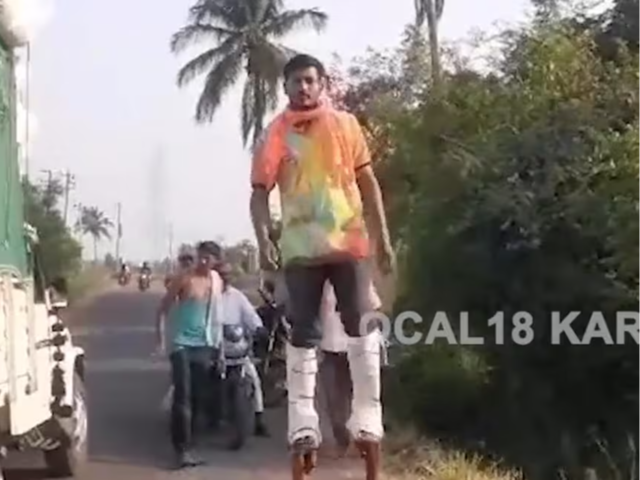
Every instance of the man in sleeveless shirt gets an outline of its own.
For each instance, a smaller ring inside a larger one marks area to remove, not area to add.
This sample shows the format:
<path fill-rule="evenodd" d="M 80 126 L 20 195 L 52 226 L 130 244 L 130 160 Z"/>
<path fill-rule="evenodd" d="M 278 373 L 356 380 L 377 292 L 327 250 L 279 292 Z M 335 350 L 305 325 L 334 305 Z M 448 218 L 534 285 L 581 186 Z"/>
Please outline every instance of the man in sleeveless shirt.
<path fill-rule="evenodd" d="M 165 340 L 165 329 L 168 314 L 171 310 L 171 317 L 169 325 L 169 355 L 174 393 L 171 411 L 171 440 L 175 453 L 175 467 L 178 469 L 197 466 L 204 462 L 194 456 L 192 449 L 194 428 L 197 419 L 205 410 L 203 403 L 206 398 L 205 387 L 210 384 L 210 367 L 221 341 L 221 319 L 220 300 L 223 288 L 223 281 L 215 270 L 221 261 L 221 247 L 213 241 L 204 241 L 197 246 L 197 262 L 194 268 L 183 272 L 172 280 L 158 310 L 157 319 L 157 347 L 160 355 L 167 351 Z"/>

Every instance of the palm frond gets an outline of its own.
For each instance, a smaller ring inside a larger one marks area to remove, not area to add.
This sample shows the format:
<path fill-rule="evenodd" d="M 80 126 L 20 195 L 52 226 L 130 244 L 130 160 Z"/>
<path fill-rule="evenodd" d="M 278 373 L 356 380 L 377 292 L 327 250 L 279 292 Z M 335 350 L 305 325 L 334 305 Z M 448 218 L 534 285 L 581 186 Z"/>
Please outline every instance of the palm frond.
<path fill-rule="evenodd" d="M 96 235 L 98 238 L 102 238 L 111 239 L 111 233 L 109 229 L 105 225 L 101 225 L 100 227 L 95 230 Z"/>
<path fill-rule="evenodd" d="M 246 20 L 243 7 L 238 0 L 198 0 L 198 2 L 189 9 L 188 19 L 189 23 L 203 23 L 222 26 L 231 29 L 237 30 L 246 26 Z"/>
<path fill-rule="evenodd" d="M 287 60 L 300 53 L 299 51 L 286 46 L 280 43 L 271 42 L 271 46 L 272 45 L 280 51 L 284 58 L 288 59 Z"/>
<path fill-rule="evenodd" d="M 283 49 L 277 45 L 265 40 L 255 43 L 252 49 L 249 53 L 249 62 L 250 67 L 248 73 L 258 75 L 263 78 L 270 80 L 280 79 L 283 68 L 289 58 Z"/>
<path fill-rule="evenodd" d="M 228 38 L 217 47 L 206 51 L 187 62 L 179 71 L 177 77 L 177 86 L 182 87 L 189 83 L 196 77 L 204 73 L 212 67 L 217 62 L 221 61 L 227 56 L 239 49 L 240 34 L 237 34 Z"/>
<path fill-rule="evenodd" d="M 326 26 L 328 19 L 328 15 L 316 8 L 308 9 L 290 10 L 282 12 L 272 18 L 268 19 L 263 28 L 263 32 L 265 36 L 281 37 L 301 28 L 311 27 L 317 32 L 321 32 Z"/>
<path fill-rule="evenodd" d="M 195 120 L 200 123 L 210 121 L 221 102 L 222 98 L 238 79 L 242 71 L 243 50 L 237 49 L 221 59 L 207 75 L 204 88 L 197 102 Z"/>
<path fill-rule="evenodd" d="M 173 53 L 179 53 L 189 46 L 199 42 L 205 39 L 212 39 L 215 43 L 219 43 L 236 32 L 227 28 L 219 27 L 207 24 L 199 23 L 194 24 L 189 24 L 173 34 L 170 44 L 170 48 Z"/>
<path fill-rule="evenodd" d="M 255 100 L 255 94 L 256 88 L 255 83 L 257 80 L 255 76 L 249 75 L 244 85 L 241 106 L 241 127 L 243 144 L 246 144 L 254 124 L 255 120 L 255 111 L 254 106 Z"/>
<path fill-rule="evenodd" d="M 279 95 L 279 83 L 278 79 L 267 80 L 256 75 L 249 75 L 245 83 L 243 91 L 241 110 L 241 123 L 243 144 L 246 146 L 251 135 L 253 147 L 261 134 L 264 127 L 264 118 L 267 113 L 276 109 L 278 105 Z"/>

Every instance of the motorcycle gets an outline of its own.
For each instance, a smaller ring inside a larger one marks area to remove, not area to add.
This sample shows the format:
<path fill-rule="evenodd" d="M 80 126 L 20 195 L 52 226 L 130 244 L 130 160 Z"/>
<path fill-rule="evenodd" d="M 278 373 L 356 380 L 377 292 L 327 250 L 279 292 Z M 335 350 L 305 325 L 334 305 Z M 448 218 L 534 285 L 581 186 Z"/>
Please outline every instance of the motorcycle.
<path fill-rule="evenodd" d="M 242 448 L 253 432 L 255 415 L 254 403 L 255 387 L 253 381 L 246 371 L 247 362 L 251 360 L 253 342 L 241 325 L 223 325 L 223 343 L 219 369 L 221 376 L 222 396 L 221 409 L 222 416 L 231 428 L 233 433 L 231 448 L 235 450 Z"/>
<path fill-rule="evenodd" d="M 287 396 L 286 373 L 286 343 L 291 328 L 286 318 L 283 306 L 277 304 L 263 289 L 258 289 L 263 301 L 263 305 L 257 308 L 257 312 L 260 316 L 267 331 L 267 335 L 258 342 L 255 347 L 258 364 L 258 371 L 261 377 L 264 394 L 264 404 L 266 408 L 275 408 L 281 406 L 286 400 Z"/>
<path fill-rule="evenodd" d="M 131 275 L 129 272 L 120 272 L 119 276 L 118 277 L 118 283 L 120 286 L 124 286 L 128 285 L 130 281 Z"/>
<path fill-rule="evenodd" d="M 140 291 L 146 291 L 150 286 L 150 274 L 145 272 L 141 273 L 139 278 L 138 285 Z"/>

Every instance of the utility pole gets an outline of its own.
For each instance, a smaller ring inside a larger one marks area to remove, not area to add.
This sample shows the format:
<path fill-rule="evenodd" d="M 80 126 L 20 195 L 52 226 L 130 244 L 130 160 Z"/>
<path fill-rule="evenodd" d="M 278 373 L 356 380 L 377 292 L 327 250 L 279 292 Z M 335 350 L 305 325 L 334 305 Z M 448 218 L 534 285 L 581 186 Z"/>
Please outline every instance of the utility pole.
<path fill-rule="evenodd" d="M 121 212 L 122 207 L 121 202 L 118 202 L 116 208 L 116 231 L 115 254 L 115 258 L 116 262 L 120 262 L 120 244 L 122 235 Z"/>
<path fill-rule="evenodd" d="M 162 220 L 166 212 L 164 197 L 165 192 L 164 183 L 165 165 L 163 149 L 158 147 L 152 158 L 150 165 L 151 171 L 149 176 L 150 196 L 150 219 L 149 217 L 151 235 L 152 253 L 151 257 L 154 259 L 161 259 L 165 250 L 166 232 L 166 225 Z"/>
<path fill-rule="evenodd" d="M 47 176 L 46 184 L 47 188 L 52 182 L 53 178 L 53 170 L 49 169 L 42 169 L 41 172 L 46 174 Z"/>
<path fill-rule="evenodd" d="M 64 174 L 65 178 L 64 189 L 64 198 L 63 217 L 65 225 L 67 225 L 68 212 L 69 206 L 69 198 L 70 192 L 75 186 L 75 176 L 71 174 L 69 170 L 67 169 Z"/>
<path fill-rule="evenodd" d="M 173 225 L 171 222 L 169 225 L 169 229 L 168 233 L 169 239 L 168 245 L 169 259 L 172 260 L 173 258 L 173 248 L 174 234 Z"/>

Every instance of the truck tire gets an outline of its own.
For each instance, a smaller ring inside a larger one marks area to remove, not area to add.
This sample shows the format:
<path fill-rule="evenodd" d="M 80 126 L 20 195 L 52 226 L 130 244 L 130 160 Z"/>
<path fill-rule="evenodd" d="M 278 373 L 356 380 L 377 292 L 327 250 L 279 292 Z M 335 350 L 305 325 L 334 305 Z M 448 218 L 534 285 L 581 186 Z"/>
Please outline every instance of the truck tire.
<path fill-rule="evenodd" d="M 75 477 L 87 461 L 88 453 L 88 416 L 85 387 L 80 377 L 77 373 L 74 378 L 73 413 L 71 419 L 60 419 L 62 440 L 62 444 L 58 447 L 44 452 L 44 459 L 50 476 L 56 478 Z"/>

